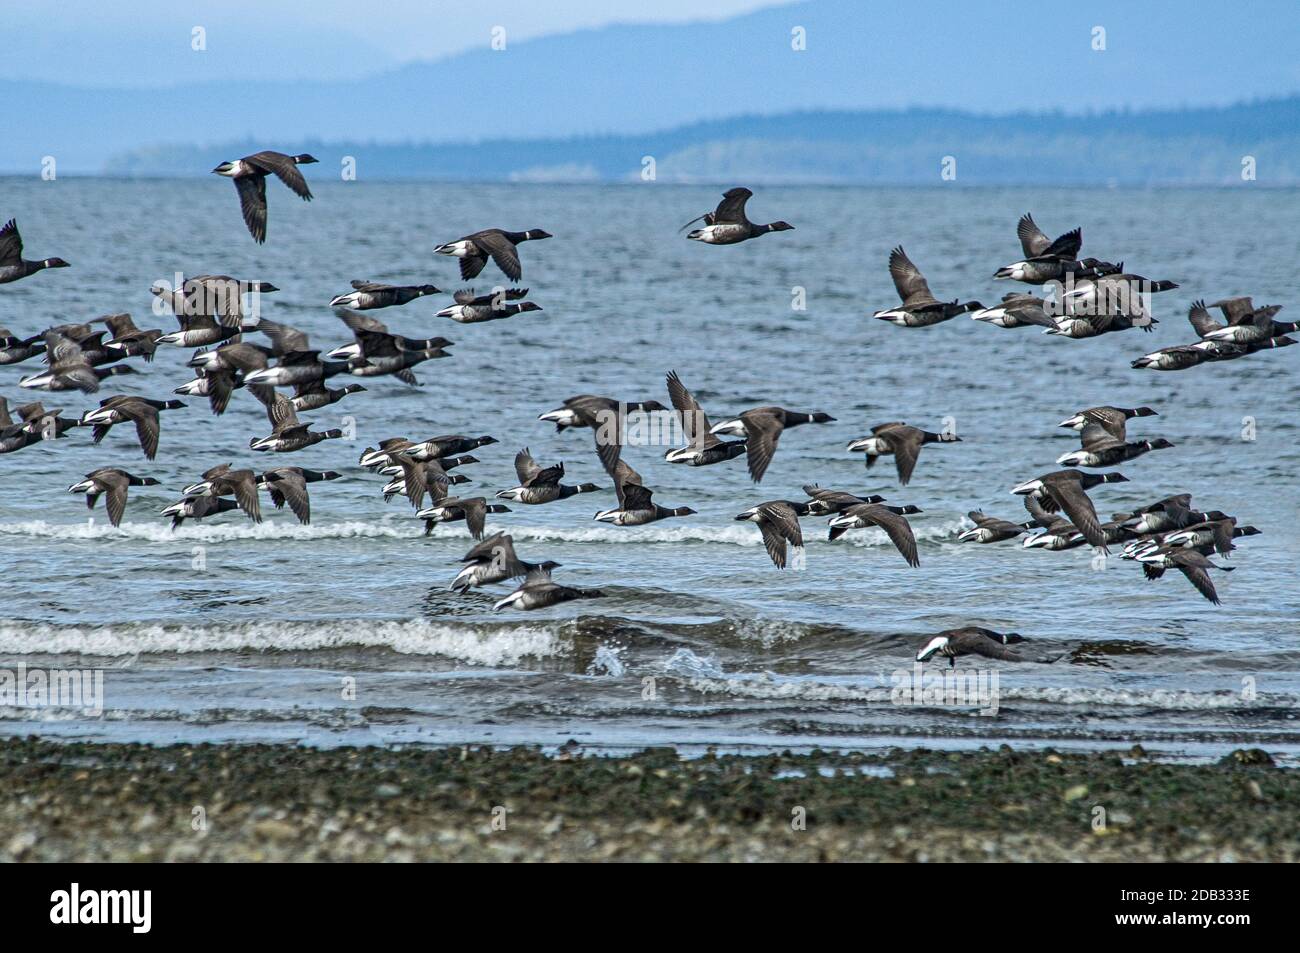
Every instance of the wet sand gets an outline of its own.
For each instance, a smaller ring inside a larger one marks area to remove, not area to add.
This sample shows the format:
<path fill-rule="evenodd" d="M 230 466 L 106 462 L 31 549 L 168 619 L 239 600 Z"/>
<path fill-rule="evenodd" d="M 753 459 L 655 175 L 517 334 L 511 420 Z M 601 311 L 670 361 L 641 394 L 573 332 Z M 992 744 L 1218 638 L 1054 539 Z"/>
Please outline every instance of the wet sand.
<path fill-rule="evenodd" d="M 873 756 L 815 752 L 807 755 L 711 756 L 684 761 L 668 748 L 621 757 L 584 756 L 572 750 L 551 758 L 535 750 L 330 748 L 279 746 L 62 744 L 33 739 L 0 739 L 0 861 L 458 861 L 1296 861 L 1300 856 L 1300 773 L 1273 767 L 1262 751 L 1238 752 L 1216 765 L 1155 764 L 1139 748 L 1125 755 L 998 751 L 959 753 L 902 751 Z"/>

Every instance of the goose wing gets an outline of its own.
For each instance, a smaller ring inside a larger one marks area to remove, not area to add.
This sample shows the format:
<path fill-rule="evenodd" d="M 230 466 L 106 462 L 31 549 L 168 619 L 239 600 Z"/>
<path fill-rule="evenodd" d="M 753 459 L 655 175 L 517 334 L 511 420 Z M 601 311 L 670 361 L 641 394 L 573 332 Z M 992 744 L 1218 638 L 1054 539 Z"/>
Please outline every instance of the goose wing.
<path fill-rule="evenodd" d="M 924 277 L 908 257 L 900 245 L 891 251 L 889 262 L 889 270 L 898 294 L 904 305 L 909 308 L 916 309 L 935 306 L 940 304 L 933 296 Z"/>
<path fill-rule="evenodd" d="M 1030 213 L 1026 213 L 1018 220 L 1017 233 L 1025 258 L 1035 258 L 1042 254 L 1051 244 L 1049 237 L 1037 226 Z"/>
<path fill-rule="evenodd" d="M 901 425 L 892 427 L 880 436 L 887 441 L 894 452 L 896 466 L 901 486 L 906 486 L 909 482 L 917 462 L 924 438 L 922 431 L 912 427 Z"/>
<path fill-rule="evenodd" d="M 244 176 L 233 180 L 239 196 L 242 214 L 249 232 L 259 244 L 265 242 L 267 226 L 267 211 L 265 181 L 264 176 Z"/>
<path fill-rule="evenodd" d="M 23 244 L 21 236 L 17 228 L 15 219 L 10 219 L 0 230 L 0 266 L 6 266 L 18 264 L 22 259 Z"/>
<path fill-rule="evenodd" d="M 1037 257 L 1050 258 L 1061 260 L 1076 260 L 1082 245 L 1081 228 L 1076 228 L 1058 237 L 1039 253 Z"/>
<path fill-rule="evenodd" d="M 517 477 L 521 486 L 528 486 L 535 477 L 543 471 L 529 452 L 529 448 L 525 447 L 515 455 L 514 464 Z"/>
<path fill-rule="evenodd" d="M 721 443 L 720 438 L 710 432 L 709 420 L 696 399 L 682 383 L 675 371 L 670 371 L 666 376 L 667 387 L 671 403 L 679 415 L 685 436 L 690 444 L 702 448 L 708 448 Z"/>
<path fill-rule="evenodd" d="M 1198 300 L 1189 308 L 1188 319 L 1198 335 L 1203 338 L 1208 334 L 1226 326 L 1214 320 L 1203 300 Z"/>
<path fill-rule="evenodd" d="M 1118 435 L 1107 425 L 1089 420 L 1084 426 L 1080 434 L 1081 446 L 1084 451 L 1091 452 L 1101 452 L 1124 444 L 1124 425 L 1120 422 Z"/>
<path fill-rule="evenodd" d="M 500 230 L 489 230 L 477 234 L 471 238 L 477 246 L 491 256 L 495 264 L 513 281 L 519 281 L 523 272 L 518 256 L 517 247 Z M 474 277 L 478 272 L 471 275 L 466 275 L 462 264 L 462 278 Z M 462 259 L 462 263 L 469 261 L 469 259 Z"/>
<path fill-rule="evenodd" d="M 920 563 L 918 549 L 914 534 L 906 518 L 882 506 L 869 504 L 856 514 L 867 523 L 876 525 L 885 531 L 889 538 L 911 567 L 918 567 Z M 847 512 L 854 512 L 853 508 Z"/>
<path fill-rule="evenodd" d="M 753 193 L 748 188 L 736 187 L 725 192 L 722 200 L 718 205 L 712 216 L 713 220 L 711 224 L 729 223 L 744 224 L 748 222 L 745 209 L 746 204 Z"/>
<path fill-rule="evenodd" d="M 247 157 L 243 161 L 250 164 L 264 172 L 272 173 L 301 198 L 309 202 L 313 197 L 309 187 L 297 164 L 290 156 L 275 151 L 263 151 Z"/>
<path fill-rule="evenodd" d="M 759 505 L 758 509 L 764 518 L 758 523 L 765 547 L 774 564 L 779 568 L 785 569 L 787 561 L 787 542 L 794 547 L 799 548 L 803 546 L 802 532 L 795 509 L 783 501 L 773 501 Z"/>
<path fill-rule="evenodd" d="M 775 414 L 757 411 L 749 411 L 741 417 L 747 439 L 746 445 L 748 469 L 752 479 L 756 484 L 761 481 L 774 456 L 784 425 L 782 420 Z"/>
<path fill-rule="evenodd" d="M 1208 600 L 1217 605 L 1221 604 L 1215 585 L 1204 567 L 1197 565 L 1180 564 L 1178 568 L 1189 582 Z"/>
<path fill-rule="evenodd" d="M 264 475 L 269 484 L 282 497 L 301 524 L 310 524 L 310 502 L 305 480 L 301 472 L 295 468 L 280 468 L 272 471 L 267 471 Z"/>
<path fill-rule="evenodd" d="M 1049 494 L 1074 525 L 1091 545 L 1104 548 L 1106 543 L 1105 535 L 1092 502 L 1080 483 L 1074 480 L 1051 481 L 1046 486 Z"/>

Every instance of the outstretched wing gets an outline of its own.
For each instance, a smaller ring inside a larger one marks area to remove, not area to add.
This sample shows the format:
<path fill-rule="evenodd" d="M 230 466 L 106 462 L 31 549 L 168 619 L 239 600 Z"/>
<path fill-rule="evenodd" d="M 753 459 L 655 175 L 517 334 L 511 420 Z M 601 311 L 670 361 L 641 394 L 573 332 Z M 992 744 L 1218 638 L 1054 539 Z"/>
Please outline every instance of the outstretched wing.
<path fill-rule="evenodd" d="M 306 201 L 312 200 L 312 194 L 304 177 L 292 157 L 273 151 L 263 151 L 248 157 L 244 160 L 265 172 L 273 173 L 296 194 Z"/>
<path fill-rule="evenodd" d="M 742 224 L 747 222 L 745 207 L 747 202 L 753 193 L 748 188 L 736 187 L 727 191 L 713 214 L 713 224 L 729 223 Z"/>
<path fill-rule="evenodd" d="M 933 296 L 924 277 L 908 257 L 900 245 L 892 250 L 889 261 L 889 270 L 897 291 L 904 305 L 910 308 L 937 305 L 937 301 Z"/>

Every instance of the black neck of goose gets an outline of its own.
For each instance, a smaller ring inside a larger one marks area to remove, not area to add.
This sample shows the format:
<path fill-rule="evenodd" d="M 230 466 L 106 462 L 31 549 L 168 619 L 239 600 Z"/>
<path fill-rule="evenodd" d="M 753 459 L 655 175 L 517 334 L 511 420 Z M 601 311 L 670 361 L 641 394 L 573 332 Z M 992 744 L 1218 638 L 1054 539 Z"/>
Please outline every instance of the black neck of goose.
<path fill-rule="evenodd" d="M 522 232 L 505 232 L 504 234 L 506 238 L 514 244 L 518 244 L 531 239 L 531 231 L 524 231 Z"/>

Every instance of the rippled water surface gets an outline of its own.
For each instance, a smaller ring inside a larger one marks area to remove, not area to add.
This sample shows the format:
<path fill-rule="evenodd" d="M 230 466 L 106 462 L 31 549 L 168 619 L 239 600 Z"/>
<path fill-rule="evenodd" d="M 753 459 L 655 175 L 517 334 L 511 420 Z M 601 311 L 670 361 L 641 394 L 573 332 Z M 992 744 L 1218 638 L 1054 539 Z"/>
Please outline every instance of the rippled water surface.
<path fill-rule="evenodd" d="M 1242 294 L 1295 308 L 1295 191 L 1188 191 L 761 189 L 749 208 L 756 220 L 788 219 L 797 229 L 726 249 L 685 242 L 676 227 L 716 201 L 715 188 L 498 186 L 319 182 L 310 206 L 270 185 L 270 242 L 258 248 L 243 229 L 229 182 L 0 181 L 0 217 L 17 216 L 31 256 L 61 255 L 75 266 L 0 287 L 0 322 L 19 334 L 128 309 L 141 327 L 175 327 L 171 316 L 151 314 L 150 283 L 179 271 L 267 279 L 282 290 L 263 298 L 264 316 L 302 328 L 323 348 L 349 339 L 325 303 L 354 277 L 459 288 L 453 260 L 431 255 L 431 246 L 482 227 L 545 228 L 557 237 L 522 246 L 525 282 L 543 313 L 467 327 L 433 317 L 446 295 L 377 313 L 397 333 L 452 338 L 454 357 L 419 367 L 419 389 L 387 377 L 310 418 L 319 429 L 355 422 L 356 437 L 269 459 L 246 448 L 270 429 L 260 404 L 241 391 L 219 419 L 199 400 L 165 416 L 158 460 L 145 462 L 127 426 L 94 447 L 86 431 L 0 457 L 0 560 L 5 580 L 0 666 L 104 667 L 104 714 L 0 706 L 0 730 L 112 739 L 300 740 L 309 743 L 433 742 L 774 747 L 1028 743 L 1095 747 L 1141 743 L 1177 756 L 1210 757 L 1246 743 L 1299 754 L 1300 646 L 1297 353 L 1283 350 L 1169 375 L 1131 370 L 1133 357 L 1194 338 L 1184 316 L 1192 300 Z M 526 444 L 543 463 L 564 460 L 570 481 L 607 485 L 585 430 L 558 434 L 536 416 L 577 392 L 667 402 L 663 374 L 675 368 L 715 419 L 763 403 L 833 414 L 836 423 L 788 431 L 762 485 L 749 482 L 742 461 L 698 470 L 664 463 L 662 446 L 625 451 L 664 505 L 691 505 L 699 515 L 623 530 L 590 519 L 614 500 L 609 490 L 494 517 L 526 559 L 560 561 L 559 580 L 604 590 L 607 598 L 530 613 L 492 612 L 505 586 L 458 596 L 445 588 L 470 542 L 463 528 L 440 527 L 428 538 L 403 499 L 382 502 L 382 478 L 356 466 L 361 449 L 391 435 L 494 434 L 463 489 L 487 493 L 513 485 L 512 454 Z M 1213 607 L 1174 572 L 1152 584 L 1128 561 L 1095 566 L 1091 554 L 956 543 L 969 509 L 1023 519 L 1012 485 L 1051 470 L 1076 439 L 1056 423 L 1078 409 L 1102 403 L 1158 409 L 1129 430 L 1177 444 L 1122 466 L 1130 481 L 1092 491 L 1103 515 L 1182 491 L 1260 528 L 1215 575 L 1224 605 Z M 1075 342 L 958 319 L 931 329 L 903 330 L 867 317 L 896 301 L 885 265 L 891 245 L 903 243 L 940 298 L 993 302 L 1010 288 L 990 275 L 1019 254 L 1014 221 L 1028 209 L 1052 235 L 1082 224 L 1087 253 L 1181 285 L 1155 299 L 1158 327 Z M 910 569 L 879 531 L 856 530 L 831 545 L 820 520 L 805 520 L 806 568 L 782 573 L 770 564 L 754 527 L 731 518 L 757 501 L 792 498 L 811 481 L 917 505 L 921 568 Z M 969 622 L 1024 634 L 1036 663 L 998 664 L 998 713 L 981 715 L 977 705 L 897 705 L 890 689 L 925 635 Z M 258 527 L 236 512 L 171 530 L 157 512 L 214 463 L 274 464 L 341 470 L 344 480 L 312 486 L 312 525 L 275 511 Z M 912 485 L 900 488 L 889 460 L 869 472 L 844 446 L 877 423 L 900 419 L 937 431 L 950 416 L 963 442 L 924 449 Z M 121 530 L 65 490 L 85 472 L 111 464 L 163 481 L 133 492 Z M 138 376 L 110 379 L 99 396 L 40 395 L 72 415 L 117 392 L 162 397 L 191 377 L 182 350 L 167 349 Z M 39 363 L 0 367 L 0 394 L 21 402 L 17 381 Z M 502 280 L 490 265 L 480 290 Z"/>

